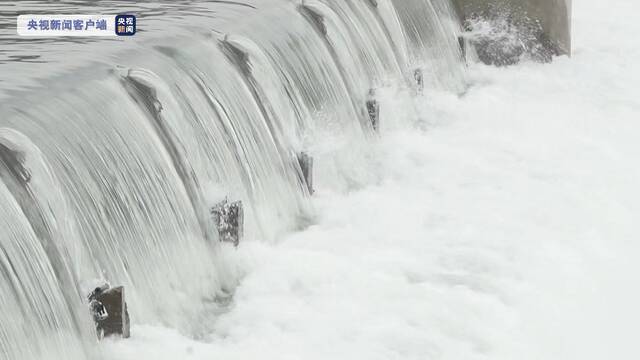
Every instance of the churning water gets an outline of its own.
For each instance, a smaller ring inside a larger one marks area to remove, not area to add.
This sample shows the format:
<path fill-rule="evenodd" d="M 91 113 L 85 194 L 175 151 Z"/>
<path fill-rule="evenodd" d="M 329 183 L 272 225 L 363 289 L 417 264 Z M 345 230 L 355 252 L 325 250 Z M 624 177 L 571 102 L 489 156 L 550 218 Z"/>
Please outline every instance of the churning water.
<path fill-rule="evenodd" d="M 85 299 L 88 287 L 98 279 L 124 285 L 133 322 L 164 325 L 197 337 L 202 331 L 195 320 L 214 312 L 233 289 L 233 280 L 218 267 L 221 249 L 209 215 L 210 207 L 225 197 L 244 201 L 247 237 L 268 241 L 308 223 L 314 217 L 306 188 L 300 181 L 296 153 L 303 151 L 333 159 L 324 164 L 324 174 L 338 173 L 351 164 L 344 161 L 374 134 L 366 114 L 365 100 L 371 88 L 408 86 L 417 67 L 423 69 L 426 87 L 462 91 L 464 67 L 457 41 L 458 24 L 449 0 L 239 0 L 130 3 L 126 1 L 25 1 L 0 4 L 0 205 L 0 359 L 94 359 L 94 339 Z M 22 39 L 15 35 L 15 15 L 41 12 L 67 14 L 135 13 L 138 17 L 139 34 L 128 39 Z"/>

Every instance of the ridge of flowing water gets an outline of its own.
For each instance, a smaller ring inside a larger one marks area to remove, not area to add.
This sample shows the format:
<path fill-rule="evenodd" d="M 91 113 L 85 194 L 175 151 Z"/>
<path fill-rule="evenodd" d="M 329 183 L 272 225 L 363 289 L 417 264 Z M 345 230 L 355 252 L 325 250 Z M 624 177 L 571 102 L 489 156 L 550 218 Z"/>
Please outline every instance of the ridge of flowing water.
<path fill-rule="evenodd" d="M 38 359 L 50 349 L 59 350 L 51 354 L 51 359 L 77 358 L 84 354 L 83 336 L 88 333 L 88 327 L 78 328 L 88 323 L 88 318 L 82 314 L 79 299 L 69 295 L 75 293 L 75 284 L 69 284 L 68 274 L 61 267 L 63 259 L 57 250 L 49 231 L 54 231 L 55 224 L 45 223 L 53 218 L 42 213 L 29 215 L 40 218 L 37 231 L 29 222 L 24 211 L 38 212 L 36 204 L 30 209 L 25 208 L 29 196 L 27 188 L 17 189 L 22 186 L 7 178 L 8 172 L 19 171 L 23 179 L 32 176 L 16 163 L 9 165 L 10 150 L 3 144 L 0 171 L 3 180 L 0 184 L 0 197 L 3 205 L 0 209 L 0 220 L 3 230 L 0 235 L 0 303 L 5 320 L 0 328 L 0 349 L 4 358 Z M 25 339 L 33 339 L 32 343 L 25 347 Z M 13 198 L 12 192 L 17 193 L 22 199 Z M 4 185 L 7 181 L 12 183 L 8 186 Z M 27 321 L 17 321 L 22 318 Z M 14 160 L 22 155 L 17 155 Z"/>
<path fill-rule="evenodd" d="M 313 215 L 306 188 L 300 179 L 296 154 L 304 150 L 327 160 L 319 166 L 327 173 L 339 174 L 346 167 L 339 155 L 351 153 L 373 135 L 366 113 L 365 100 L 370 88 L 403 84 L 417 66 L 428 70 L 428 86 L 461 89 L 463 72 L 456 43 L 454 16 L 449 0 L 366 0 L 345 2 L 336 0 L 246 0 L 237 2 L 191 2 L 140 7 L 115 1 L 98 3 L 99 11 L 84 4 L 75 4 L 86 13 L 108 13 L 122 8 L 139 13 L 139 22 L 149 27 L 127 43 L 112 41 L 63 42 L 66 48 L 83 49 L 77 64 L 58 64 L 59 44 L 49 39 L 30 43 L 41 64 L 27 64 L 34 58 L 22 53 L 27 40 L 9 38 L 7 51 L 19 55 L 0 58 L 0 70 L 25 75 L 35 65 L 51 72 L 9 77 L 0 84 L 15 84 L 0 91 L 0 190 L 2 233 L 0 239 L 0 316 L 0 354 L 2 358 L 38 359 L 46 352 L 49 358 L 80 359 L 92 356 L 92 333 L 84 297 L 91 281 L 104 280 L 125 286 L 133 322 L 163 324 L 195 336 L 206 330 L 200 320 L 233 291 L 234 279 L 224 275 L 215 263 L 222 256 L 209 213 L 210 207 L 225 197 L 245 203 L 246 238 L 272 241 L 282 233 L 307 224 Z M 2 13 L 46 11 L 68 13 L 70 5 L 32 2 Z M 170 34 L 161 29 L 168 24 L 178 30 Z"/>

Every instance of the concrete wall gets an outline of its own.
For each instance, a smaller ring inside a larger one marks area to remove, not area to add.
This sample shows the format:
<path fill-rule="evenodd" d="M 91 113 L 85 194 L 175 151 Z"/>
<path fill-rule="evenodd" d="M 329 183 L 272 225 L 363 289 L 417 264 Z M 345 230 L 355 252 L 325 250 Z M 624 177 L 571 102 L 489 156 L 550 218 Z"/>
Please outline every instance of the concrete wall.
<path fill-rule="evenodd" d="M 543 31 L 556 46 L 560 53 L 570 55 L 571 51 L 571 0 L 453 0 L 463 21 L 474 14 L 494 14 L 500 11 L 509 11 L 518 16 L 525 16 L 540 21 Z"/>

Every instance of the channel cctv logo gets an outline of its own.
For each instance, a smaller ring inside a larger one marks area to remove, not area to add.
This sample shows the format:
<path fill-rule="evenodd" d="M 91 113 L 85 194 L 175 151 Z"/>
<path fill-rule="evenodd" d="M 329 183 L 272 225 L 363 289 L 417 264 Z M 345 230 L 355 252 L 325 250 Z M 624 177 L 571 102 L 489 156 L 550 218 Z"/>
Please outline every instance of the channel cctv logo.
<path fill-rule="evenodd" d="M 68 36 L 77 37 L 124 36 L 134 36 L 137 30 L 137 23 L 135 15 L 130 14 L 110 15 L 70 15 L 48 14 L 29 14 L 17 16 L 17 33 L 21 36 L 48 37 Z"/>
<path fill-rule="evenodd" d="M 136 30 L 136 17 L 133 15 L 117 15 L 115 18 L 115 31 L 116 35 L 121 36 L 131 36 L 135 34 Z"/>

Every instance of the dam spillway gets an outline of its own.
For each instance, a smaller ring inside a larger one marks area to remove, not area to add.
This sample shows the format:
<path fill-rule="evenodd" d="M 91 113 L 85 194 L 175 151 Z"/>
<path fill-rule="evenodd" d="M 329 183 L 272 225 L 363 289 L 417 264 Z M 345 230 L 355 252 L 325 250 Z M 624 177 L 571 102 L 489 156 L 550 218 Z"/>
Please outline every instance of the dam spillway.
<path fill-rule="evenodd" d="M 51 359 L 95 358 L 94 336 L 84 300 L 92 282 L 103 280 L 126 287 L 130 313 L 136 322 L 163 324 L 197 336 L 196 320 L 218 306 L 217 298 L 228 296 L 233 287 L 216 266 L 219 250 L 218 236 L 210 216 L 210 208 L 227 197 L 244 203 L 245 237 L 269 242 L 313 218 L 309 189 L 299 176 L 298 153 L 305 152 L 317 158 L 315 172 L 338 175 L 349 165 L 341 161 L 342 156 L 356 150 L 376 136 L 368 118 L 366 103 L 370 89 L 411 86 L 416 69 L 421 69 L 423 87 L 464 90 L 465 68 L 458 41 L 462 29 L 458 11 L 450 0 L 304 0 L 164 2 L 139 4 L 117 1 L 73 4 L 75 13 L 136 12 L 141 32 L 130 39 L 53 39 L 25 40 L 3 29 L 4 52 L 0 56 L 2 74 L 0 94 L 0 195 L 2 203 L 0 246 L 0 313 L 5 320 L 0 325 L 0 354 L 9 359 L 40 359 L 45 351 Z M 68 13 L 70 4 L 45 2 L 2 8 L 5 22 L 12 24 L 19 13 Z"/>

